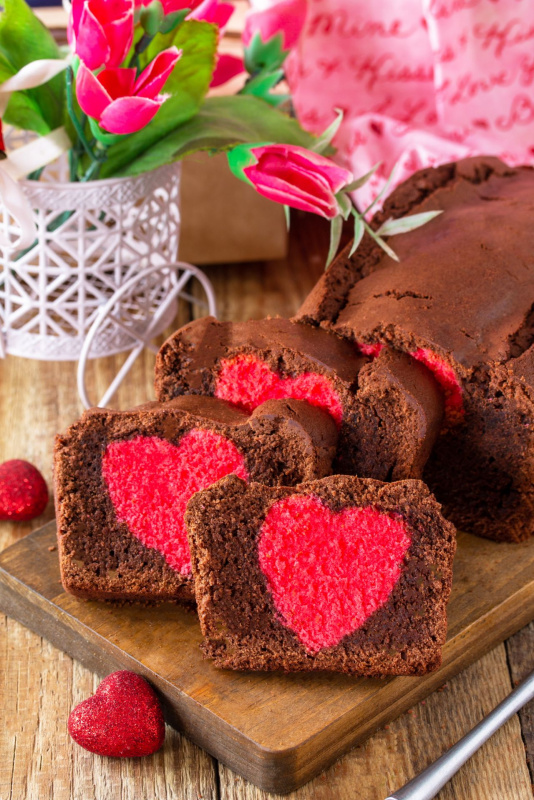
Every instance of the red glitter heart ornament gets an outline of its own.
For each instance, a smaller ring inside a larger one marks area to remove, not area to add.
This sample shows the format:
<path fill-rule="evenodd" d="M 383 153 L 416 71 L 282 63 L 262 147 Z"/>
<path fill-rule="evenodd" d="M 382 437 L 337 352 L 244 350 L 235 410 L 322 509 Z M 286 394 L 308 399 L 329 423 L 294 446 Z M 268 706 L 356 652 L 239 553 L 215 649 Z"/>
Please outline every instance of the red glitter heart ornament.
<path fill-rule="evenodd" d="M 177 445 L 156 437 L 139 437 L 135 439 L 113 442 L 108 445 L 102 461 L 102 471 L 118 519 L 127 524 L 129 531 L 147 547 L 157 549 L 172 568 L 186 575 L 191 573 L 191 560 L 184 518 L 187 502 L 195 492 L 207 488 L 221 478 L 233 473 L 247 481 L 248 475 L 243 456 L 232 441 L 212 431 L 194 428 L 184 435 Z"/>
<path fill-rule="evenodd" d="M 411 536 L 403 520 L 370 507 L 348 507 L 335 514 L 318 497 L 311 495 L 294 495 L 276 502 L 270 509 L 261 528 L 258 544 L 259 565 L 267 579 L 274 603 L 283 623 L 294 632 L 309 652 L 318 653 L 322 648 L 336 646 L 343 637 L 361 627 L 370 616 L 386 603 L 401 574 L 401 565 L 411 542 Z"/>
<path fill-rule="evenodd" d="M 328 412 L 339 426 L 342 422 L 343 410 L 340 400 L 329 379 L 325 375 L 309 372 L 293 377 L 284 378 L 275 373 L 265 362 L 253 355 L 240 355 L 230 359 L 223 360 L 218 375 L 215 396 L 233 404 L 250 413 L 259 405 L 268 400 L 289 398 L 303 400 Z"/>
<path fill-rule="evenodd" d="M 0 520 L 23 521 L 31 520 L 40 515 L 46 507 L 49 497 L 46 483 L 39 470 L 27 461 L 15 459 L 4 462 L 0 466 Z"/>
<path fill-rule="evenodd" d="M 130 671 L 117 671 L 108 676 L 99 686 L 95 695 L 82 702 L 71 712 L 68 722 L 68 730 L 75 742 L 88 751 L 104 756 L 121 757 L 137 757 L 149 755 L 157 751 L 163 745 L 165 730 L 163 715 L 159 701 L 154 691 L 142 677 Z"/>

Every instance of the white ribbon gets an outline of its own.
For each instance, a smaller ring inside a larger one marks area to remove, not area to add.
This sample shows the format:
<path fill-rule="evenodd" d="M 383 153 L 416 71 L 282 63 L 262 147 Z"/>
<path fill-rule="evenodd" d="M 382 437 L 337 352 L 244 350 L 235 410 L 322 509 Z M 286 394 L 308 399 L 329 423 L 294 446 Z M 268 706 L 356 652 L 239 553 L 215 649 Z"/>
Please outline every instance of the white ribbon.
<path fill-rule="evenodd" d="M 70 148 L 71 143 L 65 129 L 61 127 L 16 150 L 7 158 L 0 162 L 0 197 L 6 213 L 12 217 L 19 231 L 18 237 L 13 241 L 0 229 L 0 246 L 15 249 L 22 249 L 30 246 L 36 238 L 36 230 L 32 207 L 17 180 L 26 175 L 49 164 Z M 50 80 L 64 70 L 69 64 L 69 60 L 53 59 L 43 59 L 32 62 L 24 67 L 16 74 L 0 85 L 0 119 L 5 113 L 11 94 L 16 91 L 34 88 Z"/>
<path fill-rule="evenodd" d="M 71 60 L 63 59 L 40 59 L 32 62 L 26 65 L 16 74 L 0 85 L 0 117 L 2 117 L 8 104 L 10 95 L 16 91 L 34 88 L 47 82 L 62 72 L 69 64 Z"/>

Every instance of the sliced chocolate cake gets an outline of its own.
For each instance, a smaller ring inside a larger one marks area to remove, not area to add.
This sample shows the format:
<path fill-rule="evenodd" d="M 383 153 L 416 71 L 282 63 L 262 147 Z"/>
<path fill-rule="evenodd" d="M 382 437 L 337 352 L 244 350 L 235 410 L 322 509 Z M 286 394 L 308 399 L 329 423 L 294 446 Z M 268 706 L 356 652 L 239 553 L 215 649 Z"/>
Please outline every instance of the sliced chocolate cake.
<path fill-rule="evenodd" d="M 446 608 L 451 588 L 455 535 L 454 527 L 441 516 L 440 507 L 422 481 L 408 480 L 385 484 L 374 480 L 336 475 L 292 488 L 268 488 L 255 483 L 247 484 L 234 474 L 195 495 L 188 505 L 186 516 L 200 623 L 205 639 L 202 650 L 221 668 L 251 670 L 327 670 L 367 676 L 422 675 L 437 668 L 441 662 L 441 649 L 446 637 Z"/>
<path fill-rule="evenodd" d="M 289 397 L 305 400 L 329 412 L 339 428 L 338 448 L 334 471 L 385 480 L 420 476 L 441 426 L 443 410 L 443 400 L 438 386 L 429 371 L 404 354 L 385 353 L 375 360 L 358 352 L 354 345 L 335 334 L 280 318 L 238 323 L 220 323 L 210 317 L 195 321 L 176 332 L 160 349 L 156 366 L 156 395 L 161 402 L 183 394 L 213 395 L 249 412 L 267 399 Z"/>
<path fill-rule="evenodd" d="M 394 238 L 394 248 L 401 260 L 397 265 L 368 239 L 352 258 L 342 254 L 316 286 L 297 315 L 298 320 L 331 328 L 367 350 L 382 346 L 409 353 L 432 369 L 445 391 L 447 426 L 439 437 L 424 476 L 444 507 L 444 513 L 460 528 L 495 540 L 520 541 L 534 533 L 534 225 L 534 168 L 509 168 L 496 158 L 480 157 L 419 172 L 393 192 L 378 220 L 441 208 L 442 214 L 420 229 Z"/>
<path fill-rule="evenodd" d="M 179 599 L 193 601 L 190 555 L 183 515 L 191 495 L 230 473 L 269 485 L 291 485 L 330 474 L 338 432 L 329 414 L 302 401 L 278 400 L 263 403 L 250 416 L 215 398 L 187 396 L 164 404 L 152 403 L 124 412 L 96 408 L 87 412 L 55 442 L 55 490 L 60 564 L 64 589 L 83 598 L 154 601 Z"/>

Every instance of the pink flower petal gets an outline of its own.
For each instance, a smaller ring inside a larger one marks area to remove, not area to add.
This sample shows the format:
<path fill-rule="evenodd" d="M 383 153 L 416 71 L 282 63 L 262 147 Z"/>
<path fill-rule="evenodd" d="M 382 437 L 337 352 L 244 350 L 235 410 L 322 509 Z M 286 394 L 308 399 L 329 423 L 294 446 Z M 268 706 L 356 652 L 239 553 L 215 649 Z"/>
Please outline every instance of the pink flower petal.
<path fill-rule="evenodd" d="M 71 24 L 75 36 L 78 30 L 83 9 L 85 4 L 85 0 L 72 0 L 71 9 L 71 14 L 69 20 L 69 24 Z"/>
<path fill-rule="evenodd" d="M 328 158 L 301 147 L 282 144 L 273 144 L 261 147 L 253 148 L 252 152 L 259 161 L 266 156 L 279 156 L 301 166 L 307 170 L 320 174 L 325 178 L 334 194 L 354 179 L 350 171 L 338 166 Z"/>
<path fill-rule="evenodd" d="M 138 96 L 143 97 L 154 98 L 159 94 L 179 59 L 181 58 L 182 52 L 175 47 L 172 47 L 159 53 L 148 65 L 143 71 L 137 80 L 134 87 L 133 93 Z"/>
<path fill-rule="evenodd" d="M 233 4 L 224 2 L 219 2 L 219 0 L 204 0 L 188 15 L 187 19 L 194 19 L 198 21 L 203 21 L 217 25 L 223 31 L 235 10 Z"/>
<path fill-rule="evenodd" d="M 142 97 L 125 97 L 115 100 L 106 108 L 101 117 L 100 122 L 102 128 L 111 133 L 118 134 L 128 134 L 133 133 L 145 127 L 154 117 L 166 98 L 160 95 L 159 99 L 150 99 Z"/>
<path fill-rule="evenodd" d="M 193 8 L 197 6 L 201 0 L 163 0 L 164 12 L 166 15 L 189 8 Z M 148 4 L 149 0 L 144 4 Z"/>
<path fill-rule="evenodd" d="M 242 58 L 229 54 L 220 54 L 217 61 L 210 86 L 213 88 L 224 84 L 236 76 L 245 71 L 244 63 Z"/>
<path fill-rule="evenodd" d="M 105 30 L 110 48 L 110 56 L 107 65 L 111 67 L 117 67 L 122 63 L 129 51 L 133 41 L 134 32 L 133 7 L 130 12 L 124 16 L 115 20 L 112 24 L 106 26 Z"/>
<path fill-rule="evenodd" d="M 326 218 L 330 219 L 336 216 L 340 212 L 336 204 L 332 204 L 326 208 L 306 198 L 291 193 L 277 187 L 265 186 L 261 182 L 254 185 L 258 193 L 273 201 L 290 206 L 290 207 L 317 214 Z"/>
<path fill-rule="evenodd" d="M 82 10 L 76 37 L 76 52 L 82 61 L 90 70 L 94 70 L 105 64 L 110 55 L 110 49 L 105 32 L 99 21 L 92 12 L 87 3 Z"/>
<path fill-rule="evenodd" d="M 108 94 L 111 101 L 122 97 L 127 97 L 133 94 L 136 76 L 136 68 L 106 68 L 98 74 L 97 79 L 101 84 Z"/>
<path fill-rule="evenodd" d="M 329 192 L 323 181 L 314 180 L 314 176 L 309 174 L 305 176 L 301 173 L 295 173 L 288 169 L 280 172 L 279 176 L 267 174 L 261 170 L 260 165 L 253 165 L 243 170 L 246 175 L 259 193 L 275 201 L 284 203 L 292 207 L 315 213 L 328 218 L 336 216 L 339 212 L 338 204 L 333 194 Z"/>
<path fill-rule="evenodd" d="M 76 82 L 76 93 L 79 104 L 83 112 L 95 119 L 99 120 L 102 114 L 111 101 L 111 98 L 99 81 L 82 61 L 78 70 Z"/>
<path fill-rule="evenodd" d="M 247 47 L 255 33 L 259 31 L 262 41 L 266 42 L 280 32 L 283 34 L 283 45 L 285 50 L 290 50 L 296 45 L 305 22 L 307 6 L 306 0 L 283 0 L 261 11 L 249 13 L 246 18 L 243 36 L 243 42 Z"/>

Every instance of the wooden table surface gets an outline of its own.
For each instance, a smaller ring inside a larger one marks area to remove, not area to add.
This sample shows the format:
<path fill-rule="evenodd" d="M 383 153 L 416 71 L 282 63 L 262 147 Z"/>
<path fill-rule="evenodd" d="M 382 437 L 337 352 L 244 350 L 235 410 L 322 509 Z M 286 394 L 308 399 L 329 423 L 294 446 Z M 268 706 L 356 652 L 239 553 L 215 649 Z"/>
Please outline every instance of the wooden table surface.
<path fill-rule="evenodd" d="M 1 616 L 0 650 L 2 723 L 0 727 L 0 800 L 228 800 L 266 800 L 271 797 L 245 781 L 169 727 L 164 748 L 154 756 L 135 760 L 112 760 L 89 754 L 70 741 L 66 727 L 68 715 L 73 706 L 93 693 L 100 679 L 15 621 Z M 430 763 L 488 713 L 534 665 L 534 622 L 449 682 L 446 686 L 337 762 L 332 768 L 287 798 L 294 800 L 382 800 Z M 53 435 L 77 418 L 81 410 L 75 387 L 75 363 L 46 363 L 10 357 L 0 363 L 0 408 L 1 412 L 0 461 L 21 457 L 36 464 L 51 484 Z M 208 270 L 216 291 L 220 319 L 241 320 L 275 314 L 286 316 L 294 312 L 323 269 L 328 232 L 316 219 L 296 214 L 290 240 L 290 254 L 287 262 L 216 266 Z M 529 800 L 534 776 L 534 704 L 512 719 L 484 746 L 439 795 L 440 800 Z M 139 359 L 114 403 L 123 409 L 152 397 L 153 355 Z M 0 550 L 54 517 L 51 503 L 43 517 L 30 523 L 0 523 Z M 90 387 L 95 395 L 102 392 L 122 359 L 101 360 L 91 368 Z M 176 323 L 187 322 L 188 309 L 183 308 Z"/>

